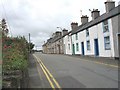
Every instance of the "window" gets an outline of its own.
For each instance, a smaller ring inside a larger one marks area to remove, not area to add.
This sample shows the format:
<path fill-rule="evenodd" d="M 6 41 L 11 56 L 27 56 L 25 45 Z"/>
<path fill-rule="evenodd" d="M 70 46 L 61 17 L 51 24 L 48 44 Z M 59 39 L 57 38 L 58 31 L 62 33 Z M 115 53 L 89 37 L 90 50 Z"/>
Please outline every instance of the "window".
<path fill-rule="evenodd" d="M 78 40 L 78 33 L 76 33 L 76 40 Z"/>
<path fill-rule="evenodd" d="M 68 42 L 69 40 L 69 34 L 68 36 Z"/>
<path fill-rule="evenodd" d="M 80 44 L 76 43 L 76 51 L 79 51 L 79 45 Z"/>
<path fill-rule="evenodd" d="M 89 35 L 89 31 L 90 30 L 86 29 L 86 37 L 90 36 Z"/>
<path fill-rule="evenodd" d="M 68 48 L 70 51 L 70 44 L 68 44 Z"/>
<path fill-rule="evenodd" d="M 104 32 L 109 32 L 108 24 L 108 20 L 104 20 L 106 21 L 103 21 L 103 32 L 106 33 Z"/>
<path fill-rule="evenodd" d="M 90 50 L 90 41 L 87 41 L 87 50 Z"/>
<path fill-rule="evenodd" d="M 103 38 L 105 39 L 104 40 L 105 50 L 110 50 L 111 49 L 110 46 L 110 37 L 108 36 Z"/>

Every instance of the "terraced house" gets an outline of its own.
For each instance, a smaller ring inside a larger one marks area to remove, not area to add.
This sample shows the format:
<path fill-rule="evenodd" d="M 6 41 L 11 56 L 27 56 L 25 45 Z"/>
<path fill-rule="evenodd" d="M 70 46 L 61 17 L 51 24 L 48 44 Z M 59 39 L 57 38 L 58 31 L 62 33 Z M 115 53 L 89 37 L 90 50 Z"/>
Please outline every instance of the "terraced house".
<path fill-rule="evenodd" d="M 106 12 L 104 14 L 100 15 L 100 11 L 97 9 L 93 9 L 91 12 L 92 19 L 89 23 L 89 19 L 87 15 L 83 15 L 81 18 L 81 22 L 82 24 L 78 26 L 78 23 L 71 23 L 71 31 L 67 33 L 59 38 L 57 40 L 62 39 L 62 44 L 61 44 L 63 49 L 62 50 L 64 49 L 63 53 L 65 54 L 78 55 L 87 55 L 94 56 L 107 57 L 111 57 L 115 58 L 119 57 L 118 50 L 119 50 L 118 46 L 119 42 L 118 37 L 120 33 L 120 6 L 119 4 L 116 8 L 115 6 L 115 2 L 113 1 L 107 1 L 105 2 L 105 6 Z"/>
<path fill-rule="evenodd" d="M 43 46 L 43 51 L 44 53 L 55 54 L 64 54 L 64 47 L 63 42 L 63 38 L 68 32 L 68 30 L 63 29 L 62 32 L 58 31 L 57 31 L 54 33 L 53 34 L 51 38 L 47 40 L 47 41 Z"/>

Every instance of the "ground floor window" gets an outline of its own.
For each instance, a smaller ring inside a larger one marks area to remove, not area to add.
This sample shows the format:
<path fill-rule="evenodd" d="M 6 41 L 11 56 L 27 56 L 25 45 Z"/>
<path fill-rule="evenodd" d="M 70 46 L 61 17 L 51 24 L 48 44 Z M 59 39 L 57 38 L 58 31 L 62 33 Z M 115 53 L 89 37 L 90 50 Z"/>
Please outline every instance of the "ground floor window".
<path fill-rule="evenodd" d="M 76 51 L 79 51 L 79 45 L 80 44 L 76 43 Z"/>
<path fill-rule="evenodd" d="M 68 44 L 68 48 L 70 51 L 70 44 Z"/>
<path fill-rule="evenodd" d="M 90 41 L 88 39 L 87 44 L 87 50 L 90 50 Z"/>
<path fill-rule="evenodd" d="M 105 50 L 110 50 L 111 49 L 110 44 L 110 38 L 111 37 L 107 36 L 105 37 L 104 38 L 104 42 Z"/>

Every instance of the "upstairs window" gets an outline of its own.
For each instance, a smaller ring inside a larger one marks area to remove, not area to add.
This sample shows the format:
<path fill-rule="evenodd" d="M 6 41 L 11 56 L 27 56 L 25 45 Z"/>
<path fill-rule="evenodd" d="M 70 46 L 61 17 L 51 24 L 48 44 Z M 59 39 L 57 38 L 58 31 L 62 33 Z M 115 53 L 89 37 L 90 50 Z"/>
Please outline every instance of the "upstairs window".
<path fill-rule="evenodd" d="M 103 38 L 105 39 L 104 40 L 105 50 L 110 50 L 111 49 L 110 44 L 110 38 L 111 37 L 107 36 Z"/>
<path fill-rule="evenodd" d="M 90 30 L 86 29 L 86 37 L 90 36 L 89 35 L 89 31 Z"/>
<path fill-rule="evenodd" d="M 68 35 L 68 41 L 70 41 L 70 35 Z"/>
<path fill-rule="evenodd" d="M 75 36 L 76 36 L 76 40 L 78 40 L 78 33 L 76 33 Z"/>
<path fill-rule="evenodd" d="M 108 21 L 109 20 L 105 20 L 104 22 L 103 20 L 103 32 L 106 33 L 104 32 L 109 32 Z"/>

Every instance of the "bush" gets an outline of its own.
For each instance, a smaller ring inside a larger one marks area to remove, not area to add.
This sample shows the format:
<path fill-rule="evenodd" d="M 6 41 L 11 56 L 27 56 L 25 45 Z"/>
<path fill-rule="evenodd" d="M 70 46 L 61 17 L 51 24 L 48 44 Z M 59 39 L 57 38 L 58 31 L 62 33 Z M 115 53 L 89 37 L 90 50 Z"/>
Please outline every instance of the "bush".
<path fill-rule="evenodd" d="M 27 58 L 28 60 L 28 45 L 27 40 L 23 37 L 18 37 L 14 38 L 6 37 L 4 35 L 3 40 L 3 69 L 4 71 L 9 70 L 23 70 L 27 68 L 28 63 Z"/>

